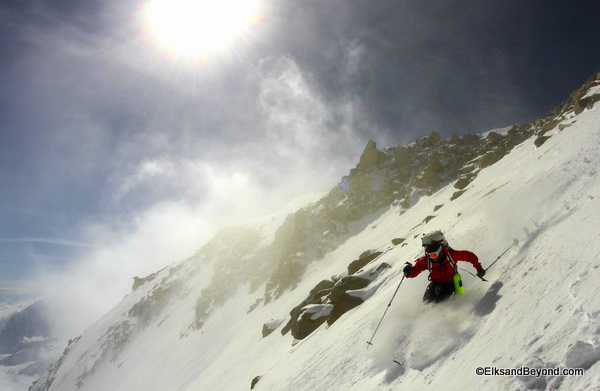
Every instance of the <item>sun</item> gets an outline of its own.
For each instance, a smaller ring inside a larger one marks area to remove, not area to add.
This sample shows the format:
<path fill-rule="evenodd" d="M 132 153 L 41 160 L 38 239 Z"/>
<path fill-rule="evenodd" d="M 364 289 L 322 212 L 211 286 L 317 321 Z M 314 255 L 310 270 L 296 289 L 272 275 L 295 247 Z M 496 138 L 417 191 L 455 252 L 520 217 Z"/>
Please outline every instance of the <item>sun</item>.
<path fill-rule="evenodd" d="M 175 57 L 190 58 L 207 57 L 226 50 L 236 41 L 244 38 L 250 33 L 250 29 L 261 21 L 261 0 L 150 0 L 143 9 L 145 29 L 155 43 Z"/>

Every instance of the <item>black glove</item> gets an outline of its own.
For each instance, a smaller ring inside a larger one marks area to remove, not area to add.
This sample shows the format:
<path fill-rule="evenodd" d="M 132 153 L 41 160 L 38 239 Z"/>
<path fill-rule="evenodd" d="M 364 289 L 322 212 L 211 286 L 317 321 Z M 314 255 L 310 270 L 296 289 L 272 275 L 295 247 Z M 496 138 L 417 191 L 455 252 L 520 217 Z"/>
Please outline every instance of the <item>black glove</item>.
<path fill-rule="evenodd" d="M 407 263 L 403 270 L 405 276 L 407 276 L 411 274 L 412 270 L 412 265 L 409 263 Z"/>
<path fill-rule="evenodd" d="M 478 270 L 477 268 L 477 275 L 479 278 L 483 278 L 485 276 L 486 272 L 483 268 L 479 268 Z"/>

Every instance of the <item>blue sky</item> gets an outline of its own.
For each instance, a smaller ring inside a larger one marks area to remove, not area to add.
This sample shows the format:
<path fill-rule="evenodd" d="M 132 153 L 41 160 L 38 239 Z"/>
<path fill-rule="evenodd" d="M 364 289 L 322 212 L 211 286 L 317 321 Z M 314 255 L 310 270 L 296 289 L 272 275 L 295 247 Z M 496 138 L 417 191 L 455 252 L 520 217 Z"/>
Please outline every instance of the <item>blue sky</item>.
<path fill-rule="evenodd" d="M 121 272 L 129 279 L 191 254 L 222 225 L 270 211 L 303 194 L 330 190 L 354 167 L 369 138 L 382 147 L 399 145 L 438 130 L 444 136 L 482 131 L 532 120 L 549 112 L 600 68 L 600 27 L 594 18 L 600 10 L 596 3 L 564 1 L 450 1 L 440 2 L 372 0 L 289 1 L 277 0 L 261 3 L 260 19 L 222 47 L 201 58 L 172 53 L 147 33 L 143 9 L 150 2 L 105 0 L 96 2 L 3 0 L 0 11 L 0 293 L 28 290 L 40 278 L 46 280 L 77 270 L 77 275 L 94 274 L 105 280 Z"/>

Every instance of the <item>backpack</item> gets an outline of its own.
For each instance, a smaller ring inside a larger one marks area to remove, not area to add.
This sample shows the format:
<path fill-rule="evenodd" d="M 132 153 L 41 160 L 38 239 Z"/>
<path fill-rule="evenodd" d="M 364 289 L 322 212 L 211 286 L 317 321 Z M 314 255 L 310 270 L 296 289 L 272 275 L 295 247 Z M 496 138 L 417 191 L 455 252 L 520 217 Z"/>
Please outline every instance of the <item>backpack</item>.
<path fill-rule="evenodd" d="M 449 249 L 451 248 L 448 243 L 443 234 L 440 230 L 436 230 L 422 237 L 422 246 L 425 247 L 431 244 L 440 244 Z M 428 268 L 431 276 L 432 269 L 440 268 L 440 267 L 449 262 L 454 269 L 456 274 L 458 273 L 457 264 L 451 259 L 450 254 L 446 254 L 446 261 L 441 264 L 437 266 L 433 266 L 431 260 L 427 257 L 428 264 Z"/>

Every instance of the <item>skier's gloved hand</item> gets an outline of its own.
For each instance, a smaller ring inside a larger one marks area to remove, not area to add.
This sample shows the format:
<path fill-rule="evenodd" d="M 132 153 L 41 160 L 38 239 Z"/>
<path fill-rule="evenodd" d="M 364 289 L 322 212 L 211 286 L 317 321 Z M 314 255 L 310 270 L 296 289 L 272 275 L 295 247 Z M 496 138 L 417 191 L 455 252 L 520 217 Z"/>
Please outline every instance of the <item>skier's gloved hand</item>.
<path fill-rule="evenodd" d="M 486 272 L 483 268 L 479 268 L 478 270 L 477 268 L 477 275 L 479 278 L 483 278 L 485 276 Z"/>
<path fill-rule="evenodd" d="M 407 276 L 411 274 L 412 270 L 412 265 L 409 263 L 407 263 L 403 270 L 405 276 Z"/>

